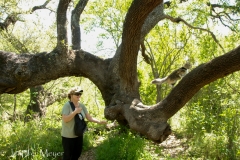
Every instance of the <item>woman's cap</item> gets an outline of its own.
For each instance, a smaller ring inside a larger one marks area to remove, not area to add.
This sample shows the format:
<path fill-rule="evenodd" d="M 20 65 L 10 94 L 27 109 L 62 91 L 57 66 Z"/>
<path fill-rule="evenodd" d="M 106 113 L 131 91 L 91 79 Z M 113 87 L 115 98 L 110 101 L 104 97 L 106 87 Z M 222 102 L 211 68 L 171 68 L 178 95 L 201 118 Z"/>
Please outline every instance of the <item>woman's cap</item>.
<path fill-rule="evenodd" d="M 74 87 L 69 90 L 68 95 L 69 100 L 71 98 L 71 94 L 72 95 L 76 93 L 78 93 L 82 94 L 83 93 L 83 89 L 82 91 L 81 87 L 77 87 L 79 86 L 75 87 Z"/>
<path fill-rule="evenodd" d="M 75 93 L 83 93 L 83 91 L 79 86 L 75 91 Z"/>

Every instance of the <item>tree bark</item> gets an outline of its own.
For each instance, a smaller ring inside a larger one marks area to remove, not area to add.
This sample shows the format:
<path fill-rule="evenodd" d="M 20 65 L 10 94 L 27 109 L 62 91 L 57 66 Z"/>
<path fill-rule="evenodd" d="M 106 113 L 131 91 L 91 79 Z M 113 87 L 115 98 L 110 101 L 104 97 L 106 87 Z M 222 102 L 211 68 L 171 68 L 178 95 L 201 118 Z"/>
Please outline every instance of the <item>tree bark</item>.
<path fill-rule="evenodd" d="M 72 12 L 71 21 L 72 40 L 72 48 L 73 50 L 77 50 L 81 49 L 81 32 L 79 23 L 80 17 L 80 16 L 88 2 L 88 0 L 82 0 L 78 2 L 76 6 Z"/>

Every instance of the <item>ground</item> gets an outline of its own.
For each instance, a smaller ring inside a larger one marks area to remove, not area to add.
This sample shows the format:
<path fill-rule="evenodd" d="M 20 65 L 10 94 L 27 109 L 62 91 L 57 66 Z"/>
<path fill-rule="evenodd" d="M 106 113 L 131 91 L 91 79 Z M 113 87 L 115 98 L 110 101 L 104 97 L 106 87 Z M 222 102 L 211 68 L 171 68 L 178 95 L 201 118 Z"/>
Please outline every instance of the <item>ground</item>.
<path fill-rule="evenodd" d="M 185 144 L 186 140 L 184 139 L 179 139 L 173 134 L 172 134 L 162 143 L 155 146 L 161 148 L 161 153 L 160 155 L 153 152 L 152 150 L 152 154 L 156 154 L 152 156 L 155 157 L 161 158 L 158 160 L 164 160 L 166 155 L 173 158 L 185 151 L 188 147 Z M 79 159 L 80 160 L 95 160 L 95 148 L 93 148 L 83 153 Z"/>
<path fill-rule="evenodd" d="M 95 149 L 93 149 L 95 148 L 91 149 L 83 153 L 79 159 L 80 160 L 95 160 Z"/>

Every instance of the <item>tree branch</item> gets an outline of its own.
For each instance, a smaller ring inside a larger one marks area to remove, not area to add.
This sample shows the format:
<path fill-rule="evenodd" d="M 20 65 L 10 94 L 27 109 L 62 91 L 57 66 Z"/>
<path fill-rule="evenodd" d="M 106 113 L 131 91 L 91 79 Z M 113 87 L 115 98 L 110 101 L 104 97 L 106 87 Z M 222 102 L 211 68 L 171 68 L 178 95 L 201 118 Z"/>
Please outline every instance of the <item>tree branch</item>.
<path fill-rule="evenodd" d="M 141 42 L 141 50 L 142 48 L 141 52 L 142 50 L 142 55 L 144 59 L 144 60 L 147 64 L 151 64 L 151 63 L 150 60 L 151 62 L 150 57 L 148 57 L 148 56 L 145 51 L 146 51 L 146 46 L 145 48 L 144 42 Z"/>
<path fill-rule="evenodd" d="M 16 23 L 17 19 L 14 15 L 9 15 L 2 24 L 1 22 L 0 25 L 0 30 L 6 30 L 7 32 L 7 29 L 11 23 L 12 24 L 14 25 Z"/>
<path fill-rule="evenodd" d="M 108 72 L 108 66 L 111 59 L 104 60 L 87 52 L 81 51 L 71 52 L 68 54 L 59 54 L 55 52 L 46 53 L 46 52 L 34 54 L 23 54 L 17 55 L 14 53 L 0 51 L 0 94 L 4 93 L 8 93 L 12 94 L 19 93 L 25 90 L 30 87 L 39 85 L 44 84 L 52 80 L 58 79 L 59 77 L 74 76 L 80 76 L 85 77 L 89 79 L 99 88 L 105 98 L 107 93 L 104 93 L 104 89 L 110 87 L 109 84 L 110 84 L 105 78 Z"/>
<path fill-rule="evenodd" d="M 164 18 L 167 19 L 171 20 L 173 22 L 177 23 L 182 22 L 190 28 L 195 29 L 201 30 L 207 32 L 211 35 L 213 39 L 220 47 L 223 51 L 225 54 L 225 51 L 221 44 L 220 43 L 217 39 L 213 32 L 210 31 L 210 30 L 198 27 L 195 27 L 191 25 L 181 18 L 180 17 L 176 18 L 172 17 L 168 15 L 165 15 Z"/>
<path fill-rule="evenodd" d="M 67 11 L 69 4 L 72 1 L 70 0 L 60 0 L 58 5 L 57 12 L 57 47 L 55 47 L 59 50 L 66 51 L 68 49 L 68 45 L 67 28 Z"/>
<path fill-rule="evenodd" d="M 240 16 L 234 16 L 235 17 L 237 18 L 233 18 L 232 19 L 233 15 L 236 14 L 240 13 L 240 10 L 238 6 L 231 6 L 216 4 L 207 3 L 207 4 L 210 8 L 211 11 L 210 14 L 213 18 L 215 18 L 219 19 L 222 24 L 227 27 L 231 30 L 235 32 L 239 31 L 238 30 L 238 29 L 239 28 L 235 29 L 224 22 L 224 18 L 231 21 L 226 22 L 228 23 L 231 23 L 235 21 L 239 21 L 240 19 L 236 17 L 239 17 Z M 221 12 L 217 12 L 216 8 L 220 8 L 225 10 Z M 217 15 L 213 15 L 214 12 Z M 228 12 L 230 13 L 227 13 Z"/>
<path fill-rule="evenodd" d="M 240 46 L 238 46 L 238 47 L 221 56 L 215 58 L 207 63 L 200 65 L 189 73 L 179 82 L 177 86 L 175 86 L 168 96 L 161 102 L 160 103 L 159 102 L 157 107 L 161 108 L 163 107 L 164 112 L 168 115 L 167 119 L 171 117 L 185 105 L 202 87 L 220 78 L 226 77 L 227 76 L 232 73 L 240 70 Z"/>
<path fill-rule="evenodd" d="M 132 100 L 132 104 L 127 104 L 121 101 L 117 102 L 115 106 L 107 107 L 105 110 L 105 114 L 106 118 L 112 119 L 116 119 L 123 123 L 127 121 L 131 129 L 139 132 L 146 136 L 150 139 L 157 142 L 162 142 L 170 133 L 171 135 L 171 130 L 166 122 L 171 117 L 183 107 L 202 87 L 218 79 L 226 76 L 232 73 L 240 70 L 240 45 L 237 48 L 221 56 L 215 58 L 207 63 L 201 65 L 194 69 L 189 73 L 175 86 L 167 97 L 163 100 L 155 105 L 149 106 L 143 105 L 140 101 L 136 99 Z"/>
<path fill-rule="evenodd" d="M 72 12 L 71 21 L 72 40 L 72 49 L 77 50 L 81 49 L 81 32 L 79 23 L 80 17 L 80 16 L 88 2 L 88 0 L 80 0 Z"/>
<path fill-rule="evenodd" d="M 146 36 L 154 27 L 158 22 L 164 19 L 164 7 L 163 3 L 161 3 L 156 7 L 154 8 L 152 12 L 148 15 L 142 27 L 141 32 L 141 41 L 144 41 L 144 39 Z"/>
<path fill-rule="evenodd" d="M 122 83 L 120 83 L 128 86 L 121 86 L 122 90 L 125 91 L 130 90 L 128 91 L 138 90 L 138 86 L 136 86 L 137 78 L 137 67 L 136 69 L 137 57 L 138 53 L 141 40 L 140 41 L 141 35 L 141 30 L 144 23 L 147 17 L 152 10 L 157 6 L 163 2 L 159 0 L 152 0 L 148 1 L 142 0 L 134 0 L 131 5 L 126 16 L 123 27 L 122 39 L 122 43 L 121 54 L 119 62 L 121 65 L 121 67 L 119 67 L 119 72 L 121 77 Z"/>
<path fill-rule="evenodd" d="M 161 3 L 156 7 L 154 8 L 152 12 L 148 15 L 142 27 L 141 32 L 141 43 L 143 42 L 145 37 L 150 31 L 159 21 L 163 19 L 163 14 L 164 16 L 163 9 L 163 3 Z M 120 62 L 119 61 L 122 45 L 121 43 L 117 49 L 109 68 L 111 68 L 115 71 L 113 73 L 114 75 L 113 77 L 118 81 L 117 79 L 120 79 L 119 76 L 118 72 L 115 72 L 120 70 L 119 69 L 119 65 L 122 65 L 118 63 Z"/>
<path fill-rule="evenodd" d="M 46 8 L 47 4 L 52 0 L 48 0 L 42 5 L 38 6 L 34 6 L 31 11 L 31 13 L 32 13 L 37 10 L 40 9 L 48 9 Z"/>

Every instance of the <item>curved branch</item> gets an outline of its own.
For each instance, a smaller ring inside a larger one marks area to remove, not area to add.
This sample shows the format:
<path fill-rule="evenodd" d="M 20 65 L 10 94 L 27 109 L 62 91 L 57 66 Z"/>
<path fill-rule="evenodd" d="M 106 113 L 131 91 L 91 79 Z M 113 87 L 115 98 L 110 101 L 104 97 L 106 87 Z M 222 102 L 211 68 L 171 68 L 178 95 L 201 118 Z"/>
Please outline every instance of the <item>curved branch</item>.
<path fill-rule="evenodd" d="M 229 20 L 231 20 L 226 23 L 230 23 L 235 21 L 239 21 L 240 19 L 238 17 L 240 16 L 233 16 L 240 13 L 239 7 L 237 5 L 235 6 L 229 6 L 224 4 L 224 5 L 219 4 L 215 4 L 207 3 L 207 4 L 210 8 L 211 11 L 210 10 L 210 15 L 214 18 L 215 18 L 219 19 L 222 24 L 227 27 L 231 30 L 235 32 L 239 31 L 237 30 L 239 29 L 234 29 L 234 28 L 225 23 L 224 24 L 224 19 L 223 19 L 224 17 Z M 216 8 L 220 8 L 224 11 L 220 12 L 216 12 L 220 9 L 216 10 L 214 9 Z M 215 15 L 211 14 L 213 13 L 217 14 Z M 212 10 L 214 12 L 211 12 Z M 235 18 L 232 18 L 233 17 Z"/>
<path fill-rule="evenodd" d="M 215 58 L 209 62 L 201 65 L 194 69 L 184 77 L 165 99 L 155 107 L 160 108 L 169 116 L 166 118 L 170 118 L 172 116 L 184 106 L 202 87 L 220 78 L 227 76 L 232 73 L 240 70 L 240 46 L 238 46 L 238 47 L 221 56 Z M 163 108 L 163 104 L 165 105 Z"/>
<path fill-rule="evenodd" d="M 137 131 L 146 136 L 150 139 L 157 142 L 161 142 L 166 139 L 167 136 L 171 134 L 171 127 L 167 124 L 167 120 L 171 117 L 183 107 L 203 86 L 212 82 L 218 79 L 226 76 L 232 73 L 240 70 L 240 46 L 235 49 L 223 55 L 218 57 L 207 63 L 199 66 L 186 75 L 173 89 L 167 97 L 163 100 L 155 105 L 149 106 L 142 104 L 139 100 L 135 99 L 131 101 L 132 103 L 120 100 L 121 96 L 117 98 L 115 105 L 105 108 L 105 117 L 111 120 L 117 119 L 121 123 L 129 125 L 130 129 Z"/>
<path fill-rule="evenodd" d="M 231 18 L 231 16 L 227 13 L 223 12 L 223 13 L 229 20 L 234 21 L 239 21 L 240 19 L 240 18 L 236 18 L 236 19 Z"/>
<path fill-rule="evenodd" d="M 43 84 L 56 79 L 60 77 L 71 76 L 80 76 L 87 77 L 97 85 L 99 89 L 103 90 L 104 87 L 108 85 L 108 82 L 104 79 L 108 69 L 109 60 L 104 60 L 97 57 L 89 53 L 82 51 L 72 52 L 68 54 L 59 54 L 55 52 L 46 53 L 46 52 L 35 54 L 34 55 L 28 54 L 23 54 L 17 55 L 14 53 L 0 51 L 0 94 L 4 93 L 8 93 L 12 94 L 19 93 L 25 90 L 30 87 Z"/>
<path fill-rule="evenodd" d="M 11 14 L 7 16 L 7 17 L 3 23 L 0 23 L 0 30 L 7 30 L 7 29 L 11 23 L 12 24 L 14 25 L 17 21 L 18 20 L 16 15 L 21 14 L 23 13 L 14 13 L 16 14 Z M 31 13 L 32 13 L 37 10 L 40 9 L 48 9 L 46 8 L 47 4 L 52 0 L 48 0 L 42 5 L 38 6 L 34 6 L 31 11 Z"/>
<path fill-rule="evenodd" d="M 48 9 L 46 8 L 47 4 L 52 0 L 48 0 L 42 5 L 38 6 L 34 6 L 31 11 L 31 13 L 32 13 L 37 10 L 40 9 Z"/>
<path fill-rule="evenodd" d="M 218 44 L 225 54 L 225 51 L 221 44 L 220 43 L 217 39 L 213 32 L 212 32 L 207 29 L 202 28 L 198 27 L 195 27 L 191 25 L 181 18 L 180 17 L 176 18 L 172 17 L 168 15 L 165 15 L 164 18 L 167 19 L 172 20 L 170 21 L 175 22 L 177 23 L 182 22 L 190 28 L 195 29 L 196 29 L 208 32 L 212 37 L 214 41 Z"/>
<path fill-rule="evenodd" d="M 14 15 L 9 15 L 2 24 L 1 22 L 0 25 L 0 30 L 7 30 L 7 29 L 11 23 L 12 24 L 14 25 L 16 23 L 17 19 Z"/>
<path fill-rule="evenodd" d="M 211 14 L 211 17 L 219 19 L 222 24 L 226 27 L 228 27 L 231 31 L 236 32 L 239 30 L 237 29 L 236 29 L 225 23 L 223 18 L 226 17 L 227 20 L 231 20 L 226 23 L 231 23 L 235 21 L 239 21 L 240 19 L 234 19 L 229 16 L 230 15 L 224 12 L 221 14 L 225 14 L 224 15 L 220 15 L 220 13 L 217 13 L 215 12 L 216 15 Z"/>

